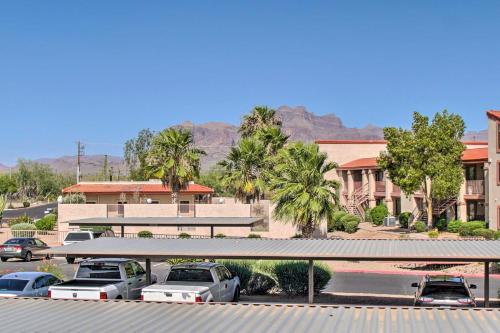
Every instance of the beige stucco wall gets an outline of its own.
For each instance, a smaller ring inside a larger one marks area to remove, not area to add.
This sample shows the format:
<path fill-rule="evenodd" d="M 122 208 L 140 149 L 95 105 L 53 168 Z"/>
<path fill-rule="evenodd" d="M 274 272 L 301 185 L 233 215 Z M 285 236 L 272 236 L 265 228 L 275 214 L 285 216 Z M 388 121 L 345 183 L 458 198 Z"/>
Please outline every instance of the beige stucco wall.
<path fill-rule="evenodd" d="M 196 216 L 199 217 L 247 217 L 251 216 L 250 213 L 251 205 L 247 204 L 200 204 L 196 206 Z"/>
<path fill-rule="evenodd" d="M 123 199 L 130 204 L 136 204 L 138 199 L 143 202 L 148 198 L 154 201 L 157 201 L 161 204 L 172 204 L 171 194 L 154 194 L 145 196 L 141 196 L 138 198 L 132 194 L 128 193 L 123 195 L 117 194 L 109 194 L 91 195 L 93 194 L 86 195 L 87 202 L 94 202 L 100 204 L 116 204 Z M 187 194 L 181 194 L 177 197 L 178 202 L 185 201 L 189 201 L 190 204 L 194 203 L 194 196 Z"/>
<path fill-rule="evenodd" d="M 103 204 L 58 204 L 58 231 L 65 231 L 69 229 L 67 221 L 81 219 L 86 218 L 90 218 L 107 217 L 107 205 Z"/>
<path fill-rule="evenodd" d="M 177 216 L 178 209 L 178 205 L 172 204 L 127 204 L 123 206 L 124 208 L 124 217 L 162 217 Z"/>
<path fill-rule="evenodd" d="M 499 155 L 496 150 L 497 140 L 497 134 L 496 121 L 488 118 L 488 143 L 489 141 L 488 150 L 489 165 L 488 172 L 488 186 L 487 184 L 488 192 L 488 211 L 489 225 L 491 229 L 499 230 L 499 225 L 498 208 L 500 205 L 500 186 L 497 185 L 497 178 L 498 172 L 497 163 L 499 159 Z"/>

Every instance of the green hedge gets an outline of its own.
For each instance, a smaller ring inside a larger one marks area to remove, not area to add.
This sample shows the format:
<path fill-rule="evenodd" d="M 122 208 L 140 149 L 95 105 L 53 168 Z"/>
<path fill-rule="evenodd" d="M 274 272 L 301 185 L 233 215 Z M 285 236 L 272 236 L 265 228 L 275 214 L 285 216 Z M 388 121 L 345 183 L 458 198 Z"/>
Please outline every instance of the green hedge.
<path fill-rule="evenodd" d="M 373 222 L 373 220 L 371 214 L 372 209 L 371 208 L 367 208 L 365 211 L 365 216 L 364 221 L 367 222 Z"/>
<path fill-rule="evenodd" d="M 434 225 L 439 231 L 443 231 L 447 230 L 447 222 L 446 218 L 441 218 L 437 220 Z"/>
<path fill-rule="evenodd" d="M 375 207 L 371 210 L 371 218 L 373 222 L 373 224 L 378 225 L 378 226 L 383 224 L 384 218 L 388 216 L 389 212 L 387 206 L 382 204 Z"/>
<path fill-rule="evenodd" d="M 278 287 L 285 293 L 289 295 L 306 295 L 308 292 L 308 263 L 304 261 L 281 261 L 276 264 L 275 272 L 278 283 Z M 324 265 L 316 264 L 314 267 L 314 291 L 318 292 L 325 287 L 329 280 L 331 279 L 332 275 L 328 267 Z"/>
<path fill-rule="evenodd" d="M 233 275 L 237 275 L 239 277 L 240 281 L 241 290 L 247 291 L 249 281 L 252 275 L 253 271 L 254 260 L 216 260 L 220 263 L 226 267 Z"/>
<path fill-rule="evenodd" d="M 250 233 L 247 237 L 248 238 L 261 238 L 261 235 L 257 234 Z"/>
<path fill-rule="evenodd" d="M 14 225 L 24 223 L 33 223 L 33 220 L 25 214 L 23 215 L 18 217 L 14 219 L 10 220 L 9 221 L 8 223 L 11 228 Z"/>
<path fill-rule="evenodd" d="M 449 222 L 447 227 L 447 231 L 453 233 L 457 233 L 459 232 L 459 228 L 464 224 L 464 222 L 460 220 L 453 220 Z"/>
<path fill-rule="evenodd" d="M 410 213 L 412 212 L 402 212 L 399 216 L 398 220 L 399 220 L 400 227 L 403 228 L 407 229 L 409 226 L 409 221 L 412 214 Z"/>
<path fill-rule="evenodd" d="M 328 221 L 328 232 L 338 231 L 342 231 L 343 229 L 343 224 L 341 220 L 341 218 L 348 214 L 344 211 L 338 211 L 334 212 L 332 217 L 330 221 Z"/>
<path fill-rule="evenodd" d="M 177 236 L 181 239 L 187 239 L 191 238 L 191 235 L 187 233 L 183 233 L 185 232 L 181 233 Z"/>
<path fill-rule="evenodd" d="M 153 233 L 151 231 L 145 230 L 143 230 L 138 232 L 138 237 L 141 238 L 151 238 L 153 237 Z"/>
<path fill-rule="evenodd" d="M 439 234 L 438 230 L 432 230 L 428 232 L 428 236 L 429 238 L 434 239 L 438 238 Z"/>
<path fill-rule="evenodd" d="M 13 225 L 11 228 L 12 235 L 15 237 L 32 237 L 35 235 L 36 227 L 34 224 L 28 223 L 18 223 L 20 224 Z"/>
<path fill-rule="evenodd" d="M 343 230 L 348 233 L 354 233 L 357 231 L 360 221 L 359 217 L 349 214 L 345 214 L 341 219 L 342 227 L 343 225 Z"/>
<path fill-rule="evenodd" d="M 480 228 L 482 229 L 476 229 L 472 231 L 472 235 L 478 237 L 482 237 L 486 239 L 487 240 L 496 240 L 500 236 L 500 232 L 489 229 L 484 229 Z"/>
<path fill-rule="evenodd" d="M 41 230 L 50 231 L 54 230 L 54 228 L 56 224 L 56 215 L 54 214 L 47 214 L 46 216 L 39 220 L 35 222 L 36 229 Z"/>
<path fill-rule="evenodd" d="M 417 221 L 413 226 L 413 227 L 418 233 L 425 232 L 427 228 L 427 226 L 425 222 L 421 221 Z"/>
<path fill-rule="evenodd" d="M 482 221 L 470 221 L 472 222 L 467 222 L 462 224 L 459 228 L 458 232 L 460 236 L 466 237 L 470 236 L 474 236 L 473 232 L 477 229 L 486 229 L 486 223 Z"/>

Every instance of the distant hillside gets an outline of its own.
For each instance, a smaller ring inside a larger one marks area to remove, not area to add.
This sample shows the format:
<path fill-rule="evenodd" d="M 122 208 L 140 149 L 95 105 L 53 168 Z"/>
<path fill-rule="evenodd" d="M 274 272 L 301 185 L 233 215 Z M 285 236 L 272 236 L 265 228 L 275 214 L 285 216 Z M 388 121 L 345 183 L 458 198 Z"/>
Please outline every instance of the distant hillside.
<path fill-rule="evenodd" d="M 0 163 L 0 172 L 5 172 L 9 170 L 9 167 Z"/>
<path fill-rule="evenodd" d="M 351 128 L 344 125 L 339 117 L 332 113 L 319 116 L 309 111 L 303 106 L 292 107 L 282 106 L 277 109 L 278 116 L 282 119 L 284 131 L 290 136 L 291 140 L 299 140 L 310 142 L 320 139 L 332 140 L 339 139 L 383 139 L 383 134 L 382 128 L 376 126 L 368 125 L 362 128 Z M 239 140 L 238 126 L 222 122 L 210 122 L 198 125 L 188 121 L 176 126 L 187 128 L 193 131 L 195 144 L 206 151 L 207 155 L 202 160 L 202 168 L 206 169 L 224 158 L 231 146 Z M 76 156 L 65 156 L 57 158 L 42 158 L 35 161 L 50 165 L 53 169 L 64 173 L 68 172 L 75 173 L 76 167 Z M 92 155 L 82 157 L 82 175 L 97 175 L 102 169 L 104 155 Z M 116 175 L 119 169 L 121 175 L 126 174 L 126 168 L 122 157 L 114 156 L 108 156 L 108 166 L 112 166 Z M 463 138 L 468 141 L 485 141 L 487 137 L 487 130 L 474 132 L 468 132 Z M 0 164 L 0 171 L 9 169 L 5 166 Z"/>

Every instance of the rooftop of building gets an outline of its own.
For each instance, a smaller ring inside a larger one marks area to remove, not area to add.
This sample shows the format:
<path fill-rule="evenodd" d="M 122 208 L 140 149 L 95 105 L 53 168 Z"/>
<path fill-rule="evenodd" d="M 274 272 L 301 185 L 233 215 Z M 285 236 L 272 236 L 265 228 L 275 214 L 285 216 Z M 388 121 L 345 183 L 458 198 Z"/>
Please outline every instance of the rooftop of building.
<path fill-rule="evenodd" d="M 70 186 L 63 189 L 63 193 L 92 193 L 105 194 L 134 193 L 136 192 L 146 194 L 166 194 L 171 193 L 170 187 L 164 185 L 158 180 L 150 180 L 150 181 L 104 182 L 82 182 Z M 186 187 L 180 191 L 180 193 L 195 194 L 210 194 L 214 192 L 213 188 L 193 183 L 189 183 Z"/>

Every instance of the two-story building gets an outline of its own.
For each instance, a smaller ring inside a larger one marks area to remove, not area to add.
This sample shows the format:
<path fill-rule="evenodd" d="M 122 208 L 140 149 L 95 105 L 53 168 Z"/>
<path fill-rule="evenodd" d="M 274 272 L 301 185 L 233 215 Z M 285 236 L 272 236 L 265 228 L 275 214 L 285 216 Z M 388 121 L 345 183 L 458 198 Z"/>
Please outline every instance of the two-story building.
<path fill-rule="evenodd" d="M 424 203 L 424 196 L 421 191 L 409 196 L 404 195 L 399 187 L 392 183 L 387 174 L 378 166 L 377 159 L 381 152 L 386 150 L 386 142 L 382 140 L 319 140 L 315 142 L 319 145 L 321 151 L 327 153 L 330 161 L 336 162 L 339 166 L 336 170 L 327 176 L 332 179 L 338 179 L 341 184 L 341 204 L 351 213 L 364 217 L 365 209 L 381 203 L 386 204 L 391 214 L 397 216 L 404 211 L 412 212 L 415 218 L 425 220 L 427 214 Z M 466 149 L 462 156 L 462 160 L 464 168 L 464 181 L 457 198 L 436 202 L 434 206 L 434 215 L 446 214 L 449 219 L 461 219 L 466 221 L 477 220 L 485 220 L 490 222 L 490 228 L 498 229 L 500 225 L 498 220 L 500 203 L 496 202 L 500 195 L 500 169 L 497 164 L 500 148 L 500 129 L 498 125 L 500 121 L 500 111 L 488 111 L 488 141 L 464 142 Z"/>

